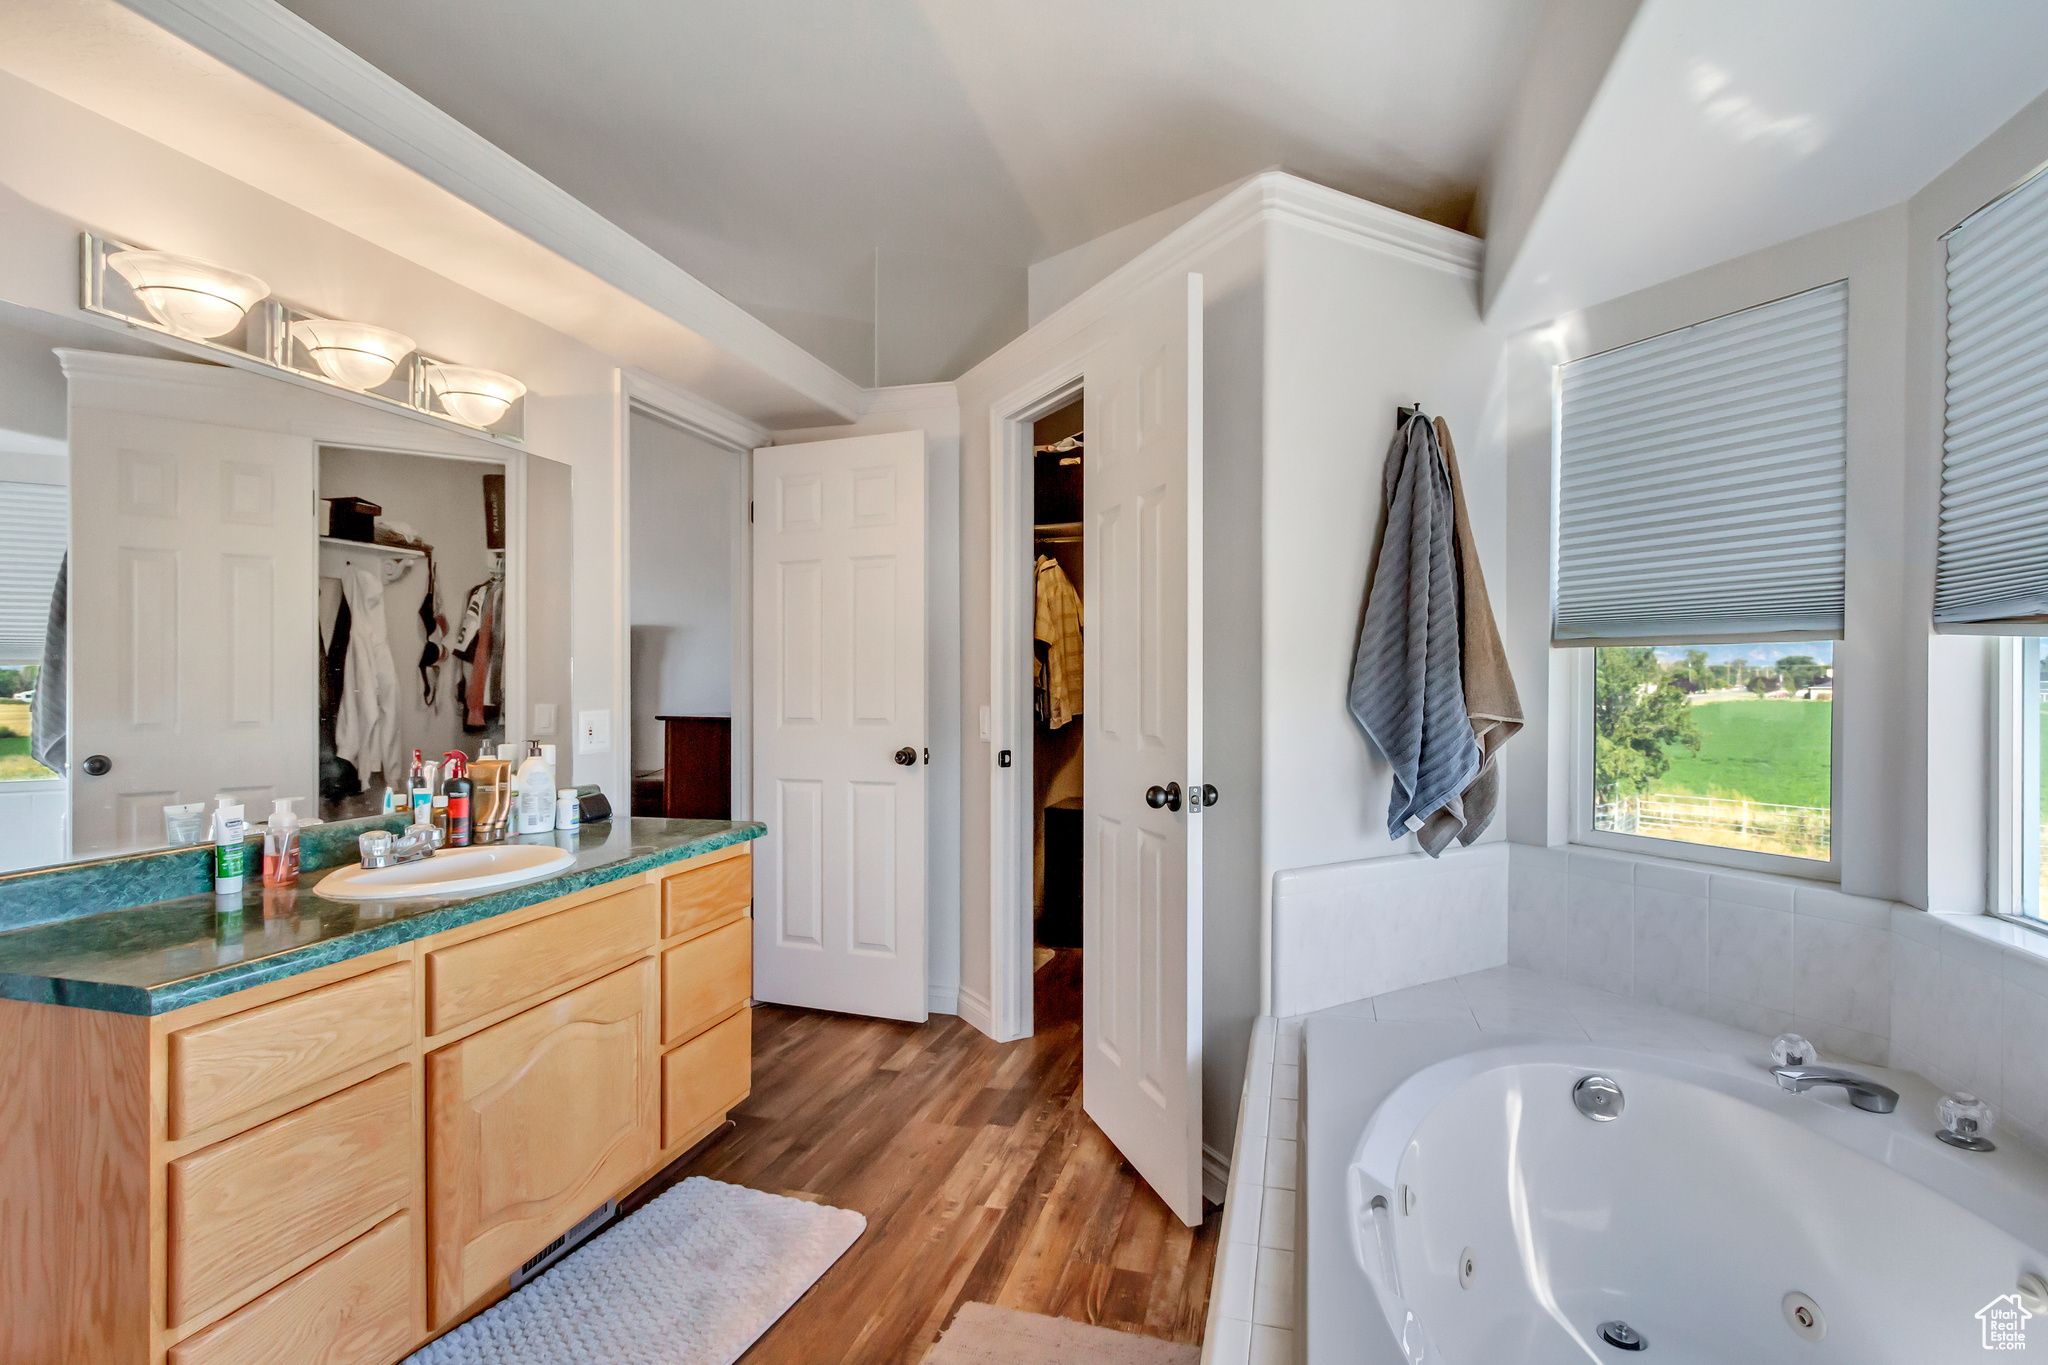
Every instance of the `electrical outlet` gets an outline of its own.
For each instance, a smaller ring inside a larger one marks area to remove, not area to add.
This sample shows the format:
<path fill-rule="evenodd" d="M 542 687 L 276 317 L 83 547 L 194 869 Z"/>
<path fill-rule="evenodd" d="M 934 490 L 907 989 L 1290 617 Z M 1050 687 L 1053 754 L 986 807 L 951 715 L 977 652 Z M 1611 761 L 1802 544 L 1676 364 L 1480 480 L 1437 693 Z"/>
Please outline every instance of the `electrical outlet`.
<path fill-rule="evenodd" d="M 578 719 L 578 752 L 585 754 L 607 752 L 611 745 L 611 714 L 608 710 L 580 711 Z"/>
<path fill-rule="evenodd" d="M 557 708 L 555 703 L 536 703 L 534 707 L 532 733 L 538 736 L 551 736 L 556 733 L 557 715 Z"/>

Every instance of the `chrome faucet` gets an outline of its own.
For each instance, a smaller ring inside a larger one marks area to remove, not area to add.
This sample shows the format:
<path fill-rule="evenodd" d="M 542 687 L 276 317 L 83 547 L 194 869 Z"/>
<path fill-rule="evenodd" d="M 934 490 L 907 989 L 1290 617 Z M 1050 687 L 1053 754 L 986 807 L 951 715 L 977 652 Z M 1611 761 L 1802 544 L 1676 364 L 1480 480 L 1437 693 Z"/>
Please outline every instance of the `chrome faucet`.
<path fill-rule="evenodd" d="M 429 823 L 409 825 L 395 840 L 385 831 L 373 831 L 358 838 L 361 866 L 366 869 L 377 869 L 431 857 L 441 843 L 441 832 Z"/>
<path fill-rule="evenodd" d="M 1782 1089 L 1797 1094 L 1818 1085 L 1839 1085 L 1845 1089 L 1853 1106 L 1873 1113 L 1891 1113 L 1896 1109 L 1899 1097 L 1897 1092 L 1883 1085 L 1848 1071 L 1832 1067 L 1808 1064 L 1772 1067 L 1771 1073 Z"/>

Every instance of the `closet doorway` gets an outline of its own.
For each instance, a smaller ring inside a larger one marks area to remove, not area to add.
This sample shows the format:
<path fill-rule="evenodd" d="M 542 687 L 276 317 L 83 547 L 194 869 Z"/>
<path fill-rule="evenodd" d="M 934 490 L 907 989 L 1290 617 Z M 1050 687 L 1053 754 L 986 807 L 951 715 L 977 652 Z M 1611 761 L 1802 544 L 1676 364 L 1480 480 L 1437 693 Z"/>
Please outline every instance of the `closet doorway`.
<path fill-rule="evenodd" d="M 1083 935 L 1083 806 L 1082 641 L 1085 576 L 1083 520 L 1084 400 L 1078 395 L 1071 403 L 1035 421 L 1033 428 L 1034 615 L 1033 670 L 1033 965 L 1036 997 L 1079 1000 Z M 1035 1011 L 1035 1031 L 1072 1023 L 1057 1010 Z M 1065 982 L 1071 989 L 1049 989 Z"/>

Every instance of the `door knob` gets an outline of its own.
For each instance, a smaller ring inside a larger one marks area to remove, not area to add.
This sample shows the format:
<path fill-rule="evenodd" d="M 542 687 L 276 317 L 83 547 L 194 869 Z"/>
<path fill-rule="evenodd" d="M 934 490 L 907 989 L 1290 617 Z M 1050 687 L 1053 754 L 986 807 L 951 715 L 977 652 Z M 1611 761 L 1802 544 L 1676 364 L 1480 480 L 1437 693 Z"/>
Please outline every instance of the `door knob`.
<path fill-rule="evenodd" d="M 1213 807 L 1218 803 L 1220 796 L 1217 788 L 1210 784 L 1203 784 L 1200 789 L 1200 803 L 1205 807 Z"/>
<path fill-rule="evenodd" d="M 904 766 L 914 766 L 917 761 L 917 752 L 913 747 L 905 746 L 894 753 L 894 761 L 898 764 Z"/>
<path fill-rule="evenodd" d="M 1146 793 L 1147 804 L 1154 809 L 1165 808 L 1176 812 L 1181 809 L 1182 801 L 1181 788 L 1177 782 L 1171 782 L 1162 788 L 1156 785 L 1149 787 Z"/>
<path fill-rule="evenodd" d="M 106 755 L 94 754 L 86 758 L 81 765 L 86 774 L 96 777 L 106 775 L 111 769 L 112 765 L 111 761 Z"/>

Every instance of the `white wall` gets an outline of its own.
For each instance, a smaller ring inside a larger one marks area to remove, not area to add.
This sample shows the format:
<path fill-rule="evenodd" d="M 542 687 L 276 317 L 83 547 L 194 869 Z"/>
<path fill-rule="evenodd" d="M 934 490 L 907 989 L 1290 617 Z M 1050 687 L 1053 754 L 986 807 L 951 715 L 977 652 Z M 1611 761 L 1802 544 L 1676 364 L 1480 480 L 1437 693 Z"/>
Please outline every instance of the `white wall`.
<path fill-rule="evenodd" d="M 1031 265 L 1028 270 L 1028 326 L 1035 326 L 1200 213 L 1236 186 L 1236 181 L 1176 204 Z"/>
<path fill-rule="evenodd" d="M 928 928 L 929 1006 L 932 1013 L 959 1014 L 963 966 L 962 779 L 965 743 L 978 719 L 971 713 L 963 723 L 962 650 L 962 514 L 961 411 L 953 384 L 932 384 L 880 390 L 869 414 L 859 422 L 843 426 L 776 432 L 776 445 L 920 429 L 926 434 L 927 490 L 928 717 L 931 754 L 928 797 Z M 986 982 L 986 950 L 981 981 Z"/>
<path fill-rule="evenodd" d="M 79 232 L 87 227 L 124 240 L 170 245 L 256 273 L 281 297 L 330 315 L 373 320 L 414 336 L 423 350 L 514 374 L 528 384 L 526 447 L 572 469 L 575 614 L 571 629 L 573 709 L 615 709 L 619 586 L 615 578 L 614 359 L 165 146 L 14 77 L 0 73 L 0 125 L 22 132 L 0 144 L 0 301 L 77 320 Z M 620 766 L 609 752 L 568 755 L 574 780 L 614 786 Z M 132 349 L 117 339 L 107 349 Z"/>
<path fill-rule="evenodd" d="M 659 771 L 663 762 L 663 730 L 658 715 L 731 716 L 733 696 L 734 511 L 741 494 L 745 457 L 636 410 L 630 418 L 629 515 L 632 751 L 635 772 Z"/>

